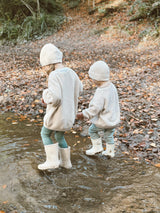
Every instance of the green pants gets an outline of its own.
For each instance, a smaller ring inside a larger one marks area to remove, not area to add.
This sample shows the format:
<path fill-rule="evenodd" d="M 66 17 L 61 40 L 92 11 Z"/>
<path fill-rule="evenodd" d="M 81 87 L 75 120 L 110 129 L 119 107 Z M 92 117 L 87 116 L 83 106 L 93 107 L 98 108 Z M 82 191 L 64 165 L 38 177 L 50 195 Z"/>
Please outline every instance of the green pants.
<path fill-rule="evenodd" d="M 100 138 L 99 134 L 98 133 L 99 131 L 103 131 L 104 133 L 104 139 L 106 143 L 110 144 L 114 144 L 114 139 L 113 135 L 115 131 L 114 127 L 113 129 L 105 129 L 96 127 L 94 124 L 92 124 L 89 129 L 89 134 L 91 138 L 92 139 L 96 139 Z"/>
<path fill-rule="evenodd" d="M 48 129 L 47 128 L 43 126 L 41 130 L 41 137 L 44 145 L 48 145 L 53 144 L 53 142 L 51 138 L 51 135 L 54 131 L 55 140 L 58 142 L 59 146 L 59 147 L 64 148 L 68 148 L 67 142 L 66 141 L 64 137 L 64 132 L 60 131 L 55 131 Z"/>

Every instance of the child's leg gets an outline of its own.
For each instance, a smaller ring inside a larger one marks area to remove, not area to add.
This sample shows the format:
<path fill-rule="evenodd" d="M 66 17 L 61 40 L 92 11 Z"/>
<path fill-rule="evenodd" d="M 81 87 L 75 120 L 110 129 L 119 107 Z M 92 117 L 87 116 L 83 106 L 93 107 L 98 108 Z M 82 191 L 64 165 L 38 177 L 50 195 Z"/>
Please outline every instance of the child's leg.
<path fill-rule="evenodd" d="M 114 144 L 114 135 L 113 137 L 115 130 L 116 129 L 108 129 L 104 131 L 104 138 L 107 144 Z"/>
<path fill-rule="evenodd" d="M 43 126 L 41 130 L 41 137 L 44 145 L 48 145 L 53 144 L 53 142 L 51 138 L 50 137 L 53 131 L 54 130 L 50 130 Z"/>
<path fill-rule="evenodd" d="M 115 131 L 115 129 L 107 129 L 109 130 L 105 130 L 104 133 L 104 138 L 106 142 L 106 150 L 102 152 L 102 154 L 108 156 L 113 157 L 115 156 L 114 151 L 115 146 L 114 143 L 114 139 L 113 135 Z"/>
<path fill-rule="evenodd" d="M 89 155 L 93 155 L 99 152 L 103 151 L 102 142 L 101 138 L 98 133 L 98 131 L 103 130 L 97 127 L 93 124 L 92 124 L 89 129 L 89 134 L 91 138 L 92 146 L 92 148 L 86 151 L 86 154 Z"/>
<path fill-rule="evenodd" d="M 64 137 L 64 132 L 60 131 L 55 131 L 55 138 L 58 143 L 60 148 L 68 148 L 67 142 L 66 141 Z"/>
<path fill-rule="evenodd" d="M 55 138 L 56 140 L 59 144 L 59 150 L 60 162 L 60 166 L 68 169 L 72 167 L 71 161 L 70 158 L 70 147 L 68 146 L 66 141 L 64 137 L 64 132 L 58 131 L 56 131 L 55 134 Z"/>
<path fill-rule="evenodd" d="M 92 139 L 96 139 L 100 138 L 99 133 L 98 135 L 98 131 L 100 131 L 100 128 L 96 127 L 93 123 L 89 128 L 89 134 L 91 138 Z"/>
<path fill-rule="evenodd" d="M 43 170 L 50 169 L 54 169 L 59 167 L 60 162 L 58 156 L 58 143 L 53 144 L 53 142 L 50 137 L 53 131 L 48 129 L 43 126 L 41 131 L 41 135 L 44 146 L 45 151 L 46 155 L 46 161 L 43 163 L 38 165 L 38 169 Z"/>

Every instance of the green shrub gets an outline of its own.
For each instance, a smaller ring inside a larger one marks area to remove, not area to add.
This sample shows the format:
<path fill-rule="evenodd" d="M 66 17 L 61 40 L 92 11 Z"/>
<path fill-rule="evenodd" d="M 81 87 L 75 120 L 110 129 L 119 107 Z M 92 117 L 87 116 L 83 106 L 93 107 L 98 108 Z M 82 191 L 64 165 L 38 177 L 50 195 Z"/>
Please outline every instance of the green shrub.
<path fill-rule="evenodd" d="M 38 1 L 28 0 L 11 0 L 13 1 L 7 0 L 1 0 L 0 5 L 0 14 L 1 18 L 0 31 L 0 39 L 3 40 L 1 39 L 8 41 L 14 40 L 14 43 L 17 39 L 24 40 L 28 40 L 40 37 L 40 36 L 49 34 L 57 30 L 62 23 L 64 19 L 62 5 L 57 2 L 58 1 L 48 0 L 40 0 L 38 5 Z"/>
<path fill-rule="evenodd" d="M 49 34 L 55 32 L 63 22 L 64 18 L 63 16 L 40 14 L 40 16 L 36 18 L 31 16 L 27 17 L 26 18 L 22 24 L 22 30 L 21 39 L 30 40 L 34 38 L 38 38 L 40 36 Z"/>
<path fill-rule="evenodd" d="M 10 21 L 11 22 L 3 22 L 5 23 L 1 26 L 0 31 L 0 39 L 6 39 L 7 37 L 7 40 L 15 40 L 18 36 L 19 32 L 20 34 L 20 29 L 21 29 L 20 25 L 16 25 L 16 24 Z"/>
<path fill-rule="evenodd" d="M 146 18 L 151 16 L 152 8 L 153 3 L 157 2 L 157 0 L 135 0 L 133 4 L 131 6 L 129 12 L 128 10 L 128 15 L 132 16 L 131 17 L 130 21 L 131 20 L 132 21 Z M 153 13 L 152 14 L 153 16 Z"/>
<path fill-rule="evenodd" d="M 80 2 L 80 0 L 71 0 L 71 2 L 70 0 L 68 4 L 69 8 L 71 8 L 72 9 L 78 7 L 78 6 Z"/>

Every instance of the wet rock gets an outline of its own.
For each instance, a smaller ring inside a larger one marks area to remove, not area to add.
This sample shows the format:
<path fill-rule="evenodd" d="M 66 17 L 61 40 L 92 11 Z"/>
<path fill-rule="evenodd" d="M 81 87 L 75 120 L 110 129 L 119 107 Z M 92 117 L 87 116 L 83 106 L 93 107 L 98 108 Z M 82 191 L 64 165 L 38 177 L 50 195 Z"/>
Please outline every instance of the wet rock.
<path fill-rule="evenodd" d="M 67 197 L 67 195 L 64 191 L 62 194 L 62 197 Z"/>
<path fill-rule="evenodd" d="M 158 149 L 156 148 L 154 148 L 152 149 L 153 153 L 158 153 Z"/>

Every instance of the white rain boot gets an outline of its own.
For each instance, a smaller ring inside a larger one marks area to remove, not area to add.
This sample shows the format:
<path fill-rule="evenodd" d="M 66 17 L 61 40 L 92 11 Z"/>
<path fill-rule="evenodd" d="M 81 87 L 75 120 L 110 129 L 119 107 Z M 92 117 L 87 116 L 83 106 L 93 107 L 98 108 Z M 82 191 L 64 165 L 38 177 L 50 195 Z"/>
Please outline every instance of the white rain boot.
<path fill-rule="evenodd" d="M 93 155 L 99 152 L 102 152 L 103 151 L 102 140 L 103 139 L 100 138 L 96 139 L 91 139 L 92 144 L 92 148 L 86 151 L 86 155 Z"/>
<path fill-rule="evenodd" d="M 60 161 L 60 166 L 65 168 L 68 169 L 72 167 L 72 166 L 70 158 L 70 147 L 66 148 L 60 148 L 59 146 Z"/>
<path fill-rule="evenodd" d="M 50 169 L 54 169 L 59 167 L 60 162 L 58 158 L 58 143 L 54 143 L 56 144 L 46 145 L 44 146 L 46 154 L 46 159 L 45 163 L 41 164 L 38 165 L 38 169 L 43 170 Z"/>
<path fill-rule="evenodd" d="M 106 142 L 106 150 L 102 152 L 102 155 L 113 157 L 115 156 L 114 150 L 115 146 L 114 144 L 107 144 Z"/>

